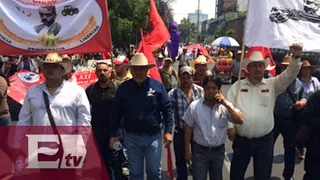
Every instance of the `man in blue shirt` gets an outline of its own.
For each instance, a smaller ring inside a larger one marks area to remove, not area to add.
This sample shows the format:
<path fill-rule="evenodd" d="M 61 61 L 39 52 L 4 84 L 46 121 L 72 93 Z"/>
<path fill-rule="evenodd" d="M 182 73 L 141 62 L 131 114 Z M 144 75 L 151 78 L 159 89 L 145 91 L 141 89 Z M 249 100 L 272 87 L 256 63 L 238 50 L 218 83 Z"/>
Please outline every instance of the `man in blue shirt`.
<path fill-rule="evenodd" d="M 155 64 L 149 64 L 147 59 L 142 53 L 138 53 L 133 56 L 129 65 L 128 65 L 133 78 L 124 82 L 119 87 L 115 99 L 115 110 L 114 117 L 110 126 L 110 147 L 114 149 L 114 143 L 119 141 L 116 135 L 116 131 L 122 121 L 125 130 L 124 141 L 124 145 L 127 149 L 130 173 L 130 179 L 139 180 L 144 180 L 144 160 L 146 163 L 147 179 L 154 180 L 161 179 L 161 172 L 162 138 L 161 133 L 162 125 L 164 125 L 164 135 L 163 135 L 165 146 L 168 147 L 172 141 L 173 115 L 172 105 L 165 88 L 162 83 L 147 76 L 149 69 L 155 66 Z"/>
<path fill-rule="evenodd" d="M 298 125 L 296 122 L 297 120 L 294 115 L 294 111 L 302 109 L 306 103 L 307 96 L 304 93 L 303 85 L 300 80 L 296 78 L 283 93 L 278 96 L 275 104 L 274 111 L 274 123 L 275 123 L 273 131 L 274 139 L 274 143 L 275 143 L 280 133 L 283 137 L 284 141 L 284 157 L 285 165 L 283 173 L 284 180 L 291 180 L 294 173 L 295 161 L 296 133 Z M 282 71 L 284 71 L 290 63 L 291 57 L 286 56 L 281 64 Z"/>

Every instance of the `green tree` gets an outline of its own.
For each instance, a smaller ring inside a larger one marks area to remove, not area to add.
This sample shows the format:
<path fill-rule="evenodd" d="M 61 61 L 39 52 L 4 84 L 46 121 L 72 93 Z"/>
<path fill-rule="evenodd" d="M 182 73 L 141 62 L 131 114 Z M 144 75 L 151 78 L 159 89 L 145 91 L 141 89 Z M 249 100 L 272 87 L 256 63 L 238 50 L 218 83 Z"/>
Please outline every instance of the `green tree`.
<path fill-rule="evenodd" d="M 195 24 L 191 23 L 188 19 L 184 18 L 183 18 L 180 23 L 179 26 L 179 30 L 181 33 L 181 37 L 180 35 L 182 42 L 183 42 L 188 44 L 191 40 L 197 37 L 196 26 Z"/>
<path fill-rule="evenodd" d="M 140 29 L 146 29 L 148 24 L 149 12 L 149 0 L 108 0 L 109 14 L 110 25 L 112 40 L 114 47 L 128 47 L 129 44 L 135 44 L 139 43 L 141 37 L 140 33 Z M 155 0 L 160 15 L 163 19 L 166 25 L 169 25 L 173 20 L 173 15 L 172 10 L 169 5 L 174 1 L 172 0 Z"/>

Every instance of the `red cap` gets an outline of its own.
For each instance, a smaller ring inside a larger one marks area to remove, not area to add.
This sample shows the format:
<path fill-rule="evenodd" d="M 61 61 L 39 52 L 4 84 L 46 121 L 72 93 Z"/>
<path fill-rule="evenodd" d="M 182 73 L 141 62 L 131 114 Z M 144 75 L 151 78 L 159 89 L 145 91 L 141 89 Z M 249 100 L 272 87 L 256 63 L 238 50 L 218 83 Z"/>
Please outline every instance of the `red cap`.
<path fill-rule="evenodd" d="M 120 56 L 114 59 L 114 64 L 119 65 L 125 64 L 129 64 L 129 59 L 125 56 Z"/>

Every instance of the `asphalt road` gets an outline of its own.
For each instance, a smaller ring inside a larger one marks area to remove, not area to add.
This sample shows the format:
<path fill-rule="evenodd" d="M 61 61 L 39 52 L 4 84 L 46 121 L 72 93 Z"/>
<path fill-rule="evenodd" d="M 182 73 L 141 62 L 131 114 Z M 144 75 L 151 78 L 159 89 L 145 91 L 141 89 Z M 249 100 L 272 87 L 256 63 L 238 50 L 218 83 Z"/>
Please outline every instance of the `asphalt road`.
<path fill-rule="evenodd" d="M 271 180 L 281 180 L 283 179 L 282 174 L 284 167 L 284 155 L 283 140 L 282 136 L 279 136 L 275 144 L 274 149 L 274 155 L 272 172 L 272 176 Z M 225 180 L 229 180 L 230 164 L 230 162 L 232 158 L 233 151 L 231 145 L 232 147 L 232 142 L 228 140 L 226 142 L 226 153 L 224 165 L 223 170 L 223 175 Z M 293 178 L 296 180 L 302 180 L 304 173 L 304 161 L 299 160 L 298 156 L 296 156 L 296 163 L 295 170 Z M 165 180 L 169 180 L 169 177 L 166 175 L 167 171 L 167 154 L 166 149 L 163 150 L 162 165 L 162 179 Z M 251 161 L 246 172 L 246 180 L 253 180 L 253 162 Z M 230 84 L 224 84 L 222 87 L 222 92 L 226 95 L 228 91 L 231 86 Z M 173 162 L 174 172 L 176 177 L 175 165 L 175 161 L 174 156 L 173 147 L 171 147 Z M 177 69 L 177 63 L 174 64 L 175 69 Z M 192 178 L 191 174 L 189 174 L 189 179 L 191 180 Z M 212 69 L 212 66 L 210 66 L 209 69 Z"/>

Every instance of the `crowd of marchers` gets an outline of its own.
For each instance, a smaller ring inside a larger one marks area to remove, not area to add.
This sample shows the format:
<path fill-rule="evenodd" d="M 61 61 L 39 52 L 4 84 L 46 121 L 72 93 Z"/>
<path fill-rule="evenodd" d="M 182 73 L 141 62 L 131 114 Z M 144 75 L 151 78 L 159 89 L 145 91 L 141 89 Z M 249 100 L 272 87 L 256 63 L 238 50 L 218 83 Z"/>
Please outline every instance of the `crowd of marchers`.
<path fill-rule="evenodd" d="M 116 50 L 109 60 L 95 60 L 94 55 L 89 55 L 93 63 L 89 66 L 95 69 L 98 80 L 84 90 L 74 83 L 67 81 L 70 73 L 77 69 L 69 56 L 50 53 L 37 62 L 32 58 L 21 58 L 17 66 L 32 71 L 41 71 L 45 78 L 45 82 L 32 87 L 28 91 L 19 114 L 17 126 L 92 126 L 93 134 L 102 157 L 100 163 L 104 164 L 111 179 L 118 180 L 126 178 L 134 180 L 143 180 L 146 171 L 147 179 L 153 180 L 161 179 L 161 164 L 163 147 L 167 148 L 173 142 L 178 180 L 188 179 L 189 168 L 194 180 L 204 180 L 208 177 L 213 180 L 223 180 L 222 170 L 225 156 L 225 143 L 227 136 L 233 143 L 233 152 L 230 173 L 230 180 L 243 180 L 251 157 L 253 158 L 254 179 L 269 180 L 271 176 L 274 144 L 280 133 L 284 139 L 284 167 L 283 176 L 285 180 L 294 179 L 295 155 L 298 149 L 300 159 L 305 159 L 305 171 L 304 180 L 317 180 L 320 176 L 320 113 L 320 84 L 316 76 L 319 70 L 313 71 L 308 60 L 301 59 L 302 47 L 298 44 L 293 44 L 281 64 L 281 72 L 276 76 L 270 75 L 270 57 L 266 57 L 259 51 L 248 52 L 244 60 L 240 63 L 241 51 L 237 51 L 231 67 L 232 85 L 227 94 L 221 92 L 222 81 L 208 69 L 208 58 L 200 53 L 190 52 L 184 47 L 177 58 L 170 58 L 160 51 L 152 53 L 156 63 L 151 63 L 143 53 L 132 52 L 129 56 L 120 55 Z M 8 75 L 6 64 L 13 65 L 10 57 L 4 61 L 4 75 L 0 79 L 0 125 L 11 126 L 11 118 L 7 101 Z M 0 147 L 15 163 L 21 156 L 21 147 L 4 144 Z M 149 76 L 149 70 L 157 66 L 162 82 Z M 69 170 L 67 179 L 74 179 L 79 175 L 73 170 Z M 14 174 L 19 175 L 24 168 L 14 167 Z M 173 63 L 179 63 L 178 71 L 173 67 Z M 47 177 L 47 170 L 42 174 Z M 175 77 L 177 84 L 172 83 Z M 229 51 L 228 56 L 233 57 Z"/>

